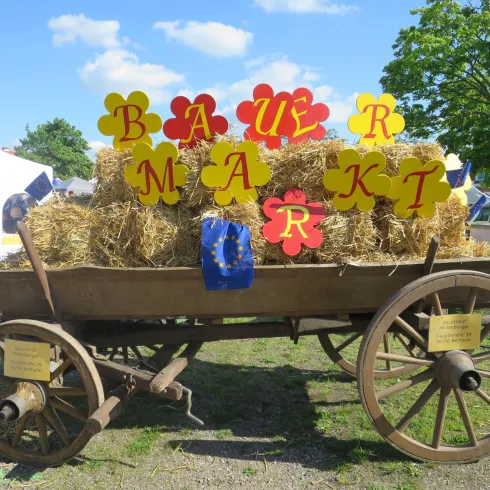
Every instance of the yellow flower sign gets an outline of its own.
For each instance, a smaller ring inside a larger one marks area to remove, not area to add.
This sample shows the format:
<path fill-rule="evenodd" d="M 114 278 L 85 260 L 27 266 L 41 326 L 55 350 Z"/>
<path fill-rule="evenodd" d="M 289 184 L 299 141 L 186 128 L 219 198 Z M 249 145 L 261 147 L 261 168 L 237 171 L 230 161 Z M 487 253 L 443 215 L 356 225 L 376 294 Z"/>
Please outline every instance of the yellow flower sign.
<path fill-rule="evenodd" d="M 356 103 L 359 114 L 351 116 L 347 123 L 350 131 L 355 134 L 361 134 L 359 144 L 366 144 L 373 147 L 376 145 L 380 146 L 395 143 L 394 134 L 401 133 L 405 127 L 405 121 L 402 115 L 395 113 L 396 101 L 394 97 L 390 94 L 383 94 L 377 100 L 372 94 L 364 93 L 359 96 Z"/>
<path fill-rule="evenodd" d="M 230 204 L 234 196 L 238 204 L 257 200 L 258 195 L 255 186 L 265 185 L 271 179 L 271 172 L 269 166 L 264 162 L 258 161 L 258 148 L 253 141 L 244 141 L 235 149 L 229 142 L 221 142 L 214 145 L 211 151 L 211 158 L 215 165 L 206 166 L 202 171 L 201 180 L 205 186 L 217 189 L 214 194 L 214 198 L 217 204 L 224 206 Z"/>
<path fill-rule="evenodd" d="M 145 93 L 139 91 L 135 91 L 128 95 L 127 100 L 117 93 L 110 93 L 105 99 L 104 104 L 109 114 L 102 116 L 98 121 L 98 129 L 103 135 L 110 136 L 114 136 L 113 141 L 114 148 L 121 151 L 126 148 L 130 148 L 134 145 L 140 143 L 145 143 L 152 144 L 152 140 L 149 134 L 159 132 L 162 128 L 162 120 L 156 113 L 146 113 L 149 107 L 149 99 Z"/>
<path fill-rule="evenodd" d="M 418 216 L 426 218 L 433 216 L 435 209 L 435 202 L 442 202 L 448 199 L 451 193 L 451 186 L 446 182 L 441 181 L 445 175 L 446 169 L 444 163 L 436 160 L 432 160 L 423 165 L 419 159 L 413 157 L 403 160 L 399 167 L 400 176 L 392 178 L 392 187 L 390 191 L 387 195 L 390 199 L 397 200 L 394 208 L 397 216 L 401 218 L 408 218 L 416 211 Z"/>
<path fill-rule="evenodd" d="M 468 174 L 460 186 L 452 188 L 452 194 L 458 197 L 462 204 L 464 206 L 468 205 L 468 198 L 467 191 L 473 186 L 472 181 L 468 171 Z M 462 163 L 456 154 L 448 154 L 445 159 L 446 172 L 462 171 Z M 442 180 L 447 181 L 447 173 Z"/>
<path fill-rule="evenodd" d="M 389 192 L 391 185 L 390 177 L 381 174 L 386 164 L 385 156 L 381 152 L 371 151 L 362 158 L 355 149 L 346 149 L 340 153 L 338 160 L 339 169 L 333 169 L 326 172 L 323 179 L 323 183 L 326 189 L 336 193 L 332 202 L 339 211 L 346 211 L 352 209 L 357 203 L 357 208 L 361 211 L 369 211 L 373 209 L 375 204 L 375 195 L 385 195 Z"/>
<path fill-rule="evenodd" d="M 132 154 L 136 163 L 127 167 L 124 172 L 124 176 L 127 183 L 132 187 L 139 188 L 138 193 L 138 198 L 142 204 L 149 206 L 157 204 L 160 198 L 167 204 L 171 205 L 175 204 L 179 200 L 180 194 L 176 187 L 180 187 L 185 185 L 188 171 L 187 167 L 183 165 L 176 165 L 179 153 L 177 148 L 173 143 L 165 142 L 160 144 L 153 150 L 150 145 L 143 143 L 134 146 L 132 150 Z"/>

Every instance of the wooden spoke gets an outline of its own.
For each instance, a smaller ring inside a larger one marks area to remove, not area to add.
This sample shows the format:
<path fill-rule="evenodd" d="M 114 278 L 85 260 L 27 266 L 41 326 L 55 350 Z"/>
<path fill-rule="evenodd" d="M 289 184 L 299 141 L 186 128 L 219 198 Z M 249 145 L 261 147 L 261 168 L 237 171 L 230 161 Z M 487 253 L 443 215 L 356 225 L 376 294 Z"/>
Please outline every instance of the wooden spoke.
<path fill-rule="evenodd" d="M 58 434 L 66 446 L 70 445 L 71 441 L 68 432 L 63 423 L 56 412 L 52 407 L 48 406 L 42 412 L 45 417 L 49 423 Z"/>
<path fill-rule="evenodd" d="M 481 332 L 480 343 L 482 343 L 490 334 L 490 324 L 484 327 Z"/>
<path fill-rule="evenodd" d="M 390 352 L 390 344 L 389 335 L 387 332 L 383 337 L 383 341 L 384 345 L 385 353 L 389 354 Z M 389 372 L 391 370 L 392 366 L 391 362 L 390 360 L 386 360 L 386 368 Z"/>
<path fill-rule="evenodd" d="M 412 364 L 422 365 L 432 367 L 436 361 L 433 361 L 421 358 L 401 355 L 388 353 L 376 352 L 376 359 L 381 360 L 386 360 L 403 363 Z"/>
<path fill-rule="evenodd" d="M 475 306 L 478 290 L 477 288 L 471 287 L 470 290 L 465 302 L 464 309 L 465 310 L 463 310 L 465 314 L 470 314 L 472 313 Z"/>
<path fill-rule="evenodd" d="M 130 346 L 131 349 L 135 354 L 139 360 L 144 360 L 144 358 L 139 350 L 137 346 Z"/>
<path fill-rule="evenodd" d="M 490 378 L 490 371 L 480 370 L 478 370 L 478 372 L 481 376 L 486 378 Z"/>
<path fill-rule="evenodd" d="M 336 349 L 337 352 L 340 352 L 355 341 L 356 340 L 363 335 L 363 332 L 359 332 L 350 337 L 339 345 Z"/>
<path fill-rule="evenodd" d="M 427 351 L 428 343 L 426 339 L 410 325 L 401 318 L 402 317 L 397 316 L 394 322 L 403 330 L 410 336 L 423 348 Z"/>
<path fill-rule="evenodd" d="M 47 402 L 50 406 L 63 412 L 81 421 L 86 422 L 87 418 L 82 412 L 74 407 L 70 404 L 65 401 L 58 398 L 52 398 Z"/>
<path fill-rule="evenodd" d="M 110 360 L 112 361 L 117 354 L 119 349 L 116 347 L 114 348 L 113 348 L 108 358 L 108 360 Z"/>
<path fill-rule="evenodd" d="M 49 452 L 49 444 L 46 424 L 44 418 L 39 414 L 35 414 L 34 418 L 36 423 L 40 439 L 41 452 L 45 457 Z"/>
<path fill-rule="evenodd" d="M 490 396 L 488 395 L 479 388 L 475 392 L 475 394 L 481 398 L 481 399 L 485 401 L 490 405 Z"/>
<path fill-rule="evenodd" d="M 57 396 L 87 396 L 87 392 L 82 388 L 70 387 L 48 387 L 48 396 L 52 397 Z"/>
<path fill-rule="evenodd" d="M 56 368 L 55 371 L 51 373 L 51 381 L 55 380 L 58 377 L 64 373 L 64 372 L 72 363 L 73 362 L 71 358 L 67 358 L 63 363 Z"/>
<path fill-rule="evenodd" d="M 124 363 L 127 364 L 129 363 L 129 359 L 128 348 L 129 347 L 125 346 L 122 348 Z"/>
<path fill-rule="evenodd" d="M 413 349 L 403 336 L 399 332 L 395 333 L 396 338 L 397 338 L 407 351 L 410 354 L 415 357 L 415 355 L 413 351 Z"/>
<path fill-rule="evenodd" d="M 26 414 L 20 418 L 18 423 L 17 426 L 16 431 L 11 444 L 13 448 L 17 447 L 21 439 L 26 425 L 30 417 L 30 415 Z"/>
<path fill-rule="evenodd" d="M 443 314 L 442 307 L 439 296 L 436 292 L 433 292 L 429 297 L 433 306 L 435 315 L 440 316 Z"/>
<path fill-rule="evenodd" d="M 406 414 L 400 421 L 396 427 L 396 430 L 401 433 L 402 433 L 407 429 L 409 425 L 415 417 L 425 406 L 429 400 L 436 392 L 439 388 L 440 385 L 436 379 L 434 378 L 417 400 L 412 406 Z"/>
<path fill-rule="evenodd" d="M 459 408 L 461 416 L 463 420 L 465 427 L 467 433 L 471 444 L 475 447 L 478 445 L 478 441 L 474 432 L 470 417 L 467 409 L 466 404 L 461 391 L 456 389 L 454 391 Z"/>
<path fill-rule="evenodd" d="M 451 390 L 450 388 L 442 387 L 440 391 L 440 394 L 435 426 L 433 436 L 432 445 L 435 449 L 439 449 L 443 431 L 445 418 L 448 401 Z"/>
<path fill-rule="evenodd" d="M 490 351 L 484 351 L 486 352 L 479 353 L 472 356 L 473 362 L 476 364 L 489 360 L 490 360 Z"/>
<path fill-rule="evenodd" d="M 435 372 L 429 369 L 406 380 L 385 388 L 380 391 L 376 393 L 377 399 L 380 400 L 385 398 L 393 394 L 398 393 L 429 379 L 434 378 Z"/>

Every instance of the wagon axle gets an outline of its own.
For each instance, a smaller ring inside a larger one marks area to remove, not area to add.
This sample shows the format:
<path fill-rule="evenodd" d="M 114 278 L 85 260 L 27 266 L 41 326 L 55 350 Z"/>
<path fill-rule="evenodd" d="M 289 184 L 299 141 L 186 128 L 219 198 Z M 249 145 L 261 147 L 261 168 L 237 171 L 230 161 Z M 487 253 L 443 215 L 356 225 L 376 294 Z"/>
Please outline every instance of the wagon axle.
<path fill-rule="evenodd" d="M 35 381 L 17 381 L 12 385 L 11 394 L 0 402 L 0 422 L 14 421 L 19 419 L 28 412 L 35 414 L 40 412 L 45 408 L 47 396 L 45 389 L 42 384 Z"/>
<path fill-rule="evenodd" d="M 463 351 L 449 351 L 438 359 L 436 369 L 437 373 L 437 377 L 442 386 L 449 388 L 458 389 L 467 392 L 473 392 L 479 389 L 481 384 L 481 375 L 475 369 L 475 365 L 471 356 Z"/>

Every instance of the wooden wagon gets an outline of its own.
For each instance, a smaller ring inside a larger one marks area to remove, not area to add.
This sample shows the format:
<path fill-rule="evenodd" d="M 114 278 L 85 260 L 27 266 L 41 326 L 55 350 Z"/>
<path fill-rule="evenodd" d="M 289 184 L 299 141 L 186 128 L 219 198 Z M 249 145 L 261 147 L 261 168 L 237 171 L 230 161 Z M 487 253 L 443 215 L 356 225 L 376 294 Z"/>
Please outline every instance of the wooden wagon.
<path fill-rule="evenodd" d="M 188 396 L 187 415 L 198 423 L 202 422 L 190 413 L 191 391 L 175 380 L 205 342 L 251 338 L 288 337 L 295 341 L 306 335 L 317 335 L 327 355 L 344 370 L 357 377 L 361 403 L 376 429 L 393 446 L 415 459 L 443 462 L 469 462 L 490 453 L 490 440 L 482 431 L 482 424 L 474 426 L 466 400 L 474 396 L 489 410 L 490 398 L 481 385 L 490 375 L 482 366 L 490 357 L 490 347 L 431 351 L 429 333 L 434 318 L 454 309 L 469 319 L 478 319 L 478 337 L 483 345 L 490 331 L 486 317 L 472 313 L 490 308 L 490 261 L 481 259 L 435 260 L 438 242 L 433 240 L 425 262 L 257 267 L 251 289 L 206 292 L 200 268 L 158 269 L 113 269 L 88 266 L 44 271 L 26 226 L 20 225 L 20 233 L 34 271 L 0 271 L 1 353 L 5 369 L 1 382 L 0 418 L 9 429 L 1 432 L 0 452 L 18 462 L 42 466 L 58 465 L 77 455 L 94 435 L 103 430 L 136 392 L 143 390 L 174 401 Z M 10 345 L 21 346 L 34 341 L 49 346 L 49 381 L 23 375 L 13 376 L 6 371 L 18 369 Z M 458 417 L 465 429 L 466 440 L 443 439 L 447 404 L 451 396 L 457 401 Z M 391 420 L 385 402 L 418 389 L 401 420 Z M 419 440 L 409 431 L 421 411 L 430 409 L 435 413 L 428 438 Z M 221 320 L 240 317 L 281 318 L 276 321 L 225 324 Z M 100 377 L 116 380 L 119 387 L 105 395 Z M 345 356 L 356 340 L 362 341 L 357 360 Z M 76 433 L 69 433 L 63 420 L 67 417 L 79 423 Z M 139 358 L 137 367 L 128 362 L 130 350 Z"/>

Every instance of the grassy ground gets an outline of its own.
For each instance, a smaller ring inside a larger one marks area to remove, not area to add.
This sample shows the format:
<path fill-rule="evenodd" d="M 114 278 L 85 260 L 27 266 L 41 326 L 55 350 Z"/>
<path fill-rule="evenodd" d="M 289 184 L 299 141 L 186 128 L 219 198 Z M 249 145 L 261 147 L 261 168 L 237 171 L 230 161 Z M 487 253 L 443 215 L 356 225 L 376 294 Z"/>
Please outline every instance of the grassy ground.
<path fill-rule="evenodd" d="M 202 488 L 313 489 L 347 488 L 377 490 L 414 490 L 438 487 L 446 489 L 490 489 L 490 470 L 485 461 L 467 465 L 445 466 L 414 462 L 389 446 L 375 431 L 360 405 L 355 380 L 342 372 L 327 359 L 316 337 L 302 338 L 296 346 L 288 339 L 264 339 L 206 344 L 179 381 L 193 390 L 193 413 L 205 422 L 204 428 L 196 428 L 185 416 L 184 401 L 172 403 L 148 394 L 137 395 L 129 404 L 123 415 L 92 441 L 79 457 L 62 467 L 42 471 L 4 461 L 0 470 L 0 488 L 109 489 L 158 488 L 186 490 Z M 449 405 L 445 443 L 466 442 L 466 434 L 453 405 Z M 395 419 L 400 419 L 426 385 L 407 394 L 405 401 L 398 396 L 386 403 L 386 411 Z M 478 434 L 488 433 L 488 411 L 483 402 L 476 398 L 468 401 Z M 412 435 L 423 438 L 432 437 L 431 415 L 422 412 L 411 428 Z"/>

